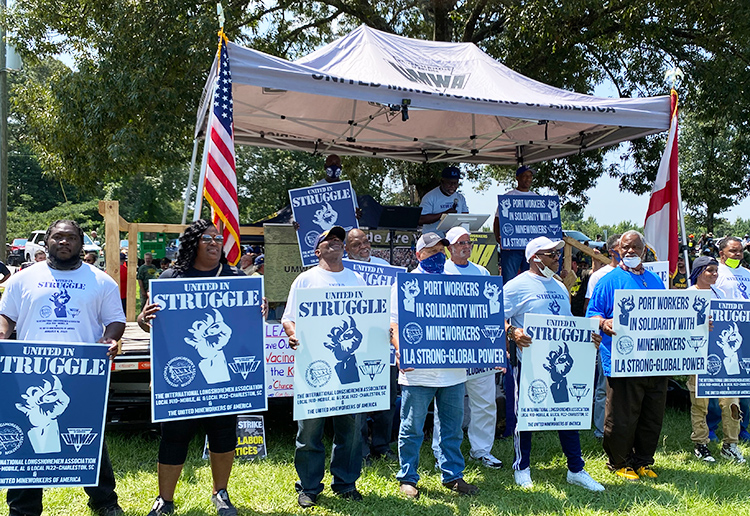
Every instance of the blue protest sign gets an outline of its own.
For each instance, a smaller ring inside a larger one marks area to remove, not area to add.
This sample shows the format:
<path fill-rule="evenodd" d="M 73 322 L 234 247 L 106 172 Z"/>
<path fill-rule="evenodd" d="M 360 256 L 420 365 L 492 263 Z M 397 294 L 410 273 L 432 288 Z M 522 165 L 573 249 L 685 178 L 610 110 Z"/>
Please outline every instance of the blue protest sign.
<path fill-rule="evenodd" d="M 196 418 L 211 415 L 233 414 L 267 410 L 264 358 L 264 329 L 261 308 L 263 293 L 262 277 L 215 277 L 151 280 L 151 299 L 161 307 L 152 325 L 151 342 L 152 418 L 153 422 Z"/>
<path fill-rule="evenodd" d="M 342 260 L 344 267 L 360 274 L 369 286 L 392 285 L 396 280 L 398 274 L 406 271 L 406 267 L 401 267 L 377 264 L 366 262 L 345 259 Z"/>
<path fill-rule="evenodd" d="M 400 273 L 397 284 L 400 361 L 401 368 L 480 368 L 505 366 L 505 334 L 502 287 L 501 277 L 481 276 L 470 276 Z"/>
<path fill-rule="evenodd" d="M 0 402 L 0 488 L 93 486 L 98 483 L 109 383 L 110 367 L 106 344 L 54 343 L 0 340 L 0 387 L 3 393 Z"/>
<path fill-rule="evenodd" d="M 499 206 L 498 213 L 502 249 L 511 250 L 525 249 L 529 241 L 540 236 L 546 236 L 553 240 L 560 240 L 563 236 L 560 218 L 560 202 L 557 196 L 517 195 L 498 195 Z"/>
<path fill-rule="evenodd" d="M 359 226 L 355 214 L 355 207 L 352 187 L 348 180 L 309 187 L 288 190 L 294 219 L 299 225 L 297 232 L 298 243 L 302 260 L 304 266 L 317 265 L 318 260 L 314 252 L 315 243 L 319 234 L 330 229 L 334 226 L 342 226 L 346 231 Z"/>
<path fill-rule="evenodd" d="M 696 397 L 750 397 L 750 301 L 730 300 L 720 300 L 712 299 L 710 307 L 714 327 L 709 333 L 708 355 L 706 373 L 698 375 Z"/>

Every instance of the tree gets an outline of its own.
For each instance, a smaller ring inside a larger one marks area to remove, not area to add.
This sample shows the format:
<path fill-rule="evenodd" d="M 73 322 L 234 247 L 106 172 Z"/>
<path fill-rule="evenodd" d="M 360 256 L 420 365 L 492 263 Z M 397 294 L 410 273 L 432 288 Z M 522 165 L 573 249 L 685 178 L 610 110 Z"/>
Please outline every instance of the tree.
<path fill-rule="evenodd" d="M 685 111 L 704 105 L 708 114 L 724 113 L 738 127 L 748 119 L 750 100 L 743 92 L 750 79 L 750 3 L 731 0 L 616 0 L 605 2 L 598 0 L 531 0 L 520 2 L 493 0 L 402 0 L 366 2 L 361 0 L 279 0 L 264 2 L 238 0 L 227 3 L 228 34 L 235 40 L 284 58 L 296 58 L 363 23 L 378 29 L 412 37 L 471 42 L 525 75 L 555 86 L 590 94 L 602 82 L 611 83 L 621 97 L 666 94 L 664 70 L 678 64 L 687 74 L 683 97 Z M 215 46 L 213 4 L 168 0 L 133 2 L 122 0 L 18 0 L 9 21 L 16 43 L 31 57 L 44 58 L 66 50 L 74 55 L 76 70 L 59 70 L 49 82 L 31 81 L 20 109 L 28 119 L 35 148 L 45 169 L 84 186 L 130 174 L 147 174 L 189 159 L 195 108 Z M 538 184 L 550 185 L 579 207 L 586 203 L 585 190 L 604 172 L 621 176 L 621 186 L 634 191 L 648 189 L 656 174 L 656 162 L 663 135 L 634 142 L 625 151 L 635 165 L 623 173 L 606 168 L 601 151 L 574 156 L 539 169 Z M 405 174 L 423 190 L 435 182 L 435 167 L 414 167 Z M 500 177 L 508 172 L 489 170 Z"/>

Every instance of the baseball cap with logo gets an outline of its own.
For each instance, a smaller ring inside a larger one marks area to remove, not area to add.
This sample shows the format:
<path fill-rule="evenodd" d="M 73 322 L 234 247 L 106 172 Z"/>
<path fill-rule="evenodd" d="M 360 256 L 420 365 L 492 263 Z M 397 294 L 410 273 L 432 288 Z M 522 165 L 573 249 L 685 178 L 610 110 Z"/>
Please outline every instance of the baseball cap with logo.
<path fill-rule="evenodd" d="M 539 237 L 535 238 L 528 243 L 525 250 L 526 261 L 529 262 L 534 255 L 541 251 L 547 251 L 558 250 L 565 246 L 563 240 L 553 241 L 544 235 Z"/>
<path fill-rule="evenodd" d="M 516 177 L 517 177 L 527 171 L 531 171 L 533 173 L 531 174 L 536 174 L 536 171 L 530 167 L 525 165 L 521 165 L 517 170 L 516 173 Z"/>
<path fill-rule="evenodd" d="M 346 233 L 344 229 L 340 226 L 335 226 L 330 229 L 320 234 L 317 238 L 315 244 L 314 249 L 317 249 L 321 243 L 333 237 L 338 237 L 343 243 L 346 237 Z"/>
<path fill-rule="evenodd" d="M 429 248 L 441 243 L 445 246 L 449 245 L 449 241 L 446 239 L 439 236 L 438 234 L 430 232 L 422 235 L 417 242 L 416 247 L 416 251 L 418 252 L 425 248 Z"/>

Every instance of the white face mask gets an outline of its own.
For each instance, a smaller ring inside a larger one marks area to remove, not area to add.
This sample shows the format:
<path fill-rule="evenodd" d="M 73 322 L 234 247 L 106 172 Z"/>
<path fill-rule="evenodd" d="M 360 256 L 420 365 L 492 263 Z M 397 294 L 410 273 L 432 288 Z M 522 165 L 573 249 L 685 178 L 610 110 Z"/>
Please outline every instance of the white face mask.
<path fill-rule="evenodd" d="M 635 268 L 639 266 L 641 262 L 641 258 L 637 256 L 623 256 L 622 259 L 622 263 L 629 268 Z"/>
<path fill-rule="evenodd" d="M 549 268 L 545 265 L 543 263 L 540 259 L 536 259 L 534 260 L 537 265 L 540 272 L 545 278 L 550 278 L 556 273 L 551 269 Z"/>

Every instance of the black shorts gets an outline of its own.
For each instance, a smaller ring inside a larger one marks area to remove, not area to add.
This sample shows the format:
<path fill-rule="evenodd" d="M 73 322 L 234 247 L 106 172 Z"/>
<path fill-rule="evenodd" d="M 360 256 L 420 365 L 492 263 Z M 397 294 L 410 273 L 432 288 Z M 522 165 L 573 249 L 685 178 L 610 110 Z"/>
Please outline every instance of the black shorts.
<path fill-rule="evenodd" d="M 236 450 L 236 415 L 227 415 L 167 422 L 161 423 L 161 439 L 158 457 L 158 463 L 169 465 L 183 465 L 186 459 L 189 443 L 201 427 L 207 435 L 211 452 L 216 453 L 224 453 Z"/>

